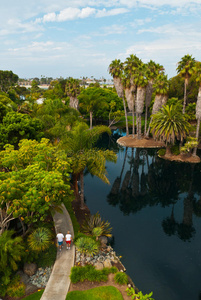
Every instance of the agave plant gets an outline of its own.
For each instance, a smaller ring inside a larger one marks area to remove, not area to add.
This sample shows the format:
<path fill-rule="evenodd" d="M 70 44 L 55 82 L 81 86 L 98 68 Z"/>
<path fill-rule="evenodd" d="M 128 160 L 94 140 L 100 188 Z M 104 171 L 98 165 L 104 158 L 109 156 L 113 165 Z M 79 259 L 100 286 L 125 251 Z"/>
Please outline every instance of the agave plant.
<path fill-rule="evenodd" d="M 93 236 L 97 237 L 96 238 L 97 241 L 99 237 L 102 236 L 103 230 L 101 227 L 95 227 L 92 231 Z"/>
<path fill-rule="evenodd" d="M 82 265 L 84 265 L 85 261 L 86 254 L 87 255 L 92 256 L 96 254 L 98 252 L 99 248 L 98 243 L 96 241 L 89 237 L 79 237 L 75 243 L 75 245 L 80 253 L 82 254 Z"/>
<path fill-rule="evenodd" d="M 91 235 L 95 235 L 94 233 L 94 229 L 97 228 L 99 229 L 96 229 L 97 233 L 100 232 L 100 228 L 102 232 L 101 233 L 102 236 L 111 237 L 112 235 L 111 233 L 112 229 L 109 222 L 102 219 L 98 211 L 95 215 L 91 215 L 90 217 L 87 217 L 83 223 L 82 227 L 82 231 L 87 234 Z"/>
<path fill-rule="evenodd" d="M 28 240 L 28 244 L 31 250 L 40 252 L 48 248 L 51 242 L 51 235 L 52 237 L 51 231 L 47 228 L 41 227 L 36 229 L 29 235 Z"/>

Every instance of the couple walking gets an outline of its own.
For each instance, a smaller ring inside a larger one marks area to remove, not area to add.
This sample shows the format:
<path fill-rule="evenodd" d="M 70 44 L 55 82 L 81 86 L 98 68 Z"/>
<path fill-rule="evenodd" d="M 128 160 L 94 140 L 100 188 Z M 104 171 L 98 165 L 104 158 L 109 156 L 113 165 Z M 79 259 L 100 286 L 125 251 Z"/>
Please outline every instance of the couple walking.
<path fill-rule="evenodd" d="M 59 230 L 57 235 L 57 237 L 56 235 L 58 242 L 60 252 L 63 245 L 64 237 L 63 232 L 62 234 Z M 67 249 L 70 249 L 72 238 L 72 237 L 69 231 L 67 231 L 67 235 L 66 233 L 65 238 Z"/>

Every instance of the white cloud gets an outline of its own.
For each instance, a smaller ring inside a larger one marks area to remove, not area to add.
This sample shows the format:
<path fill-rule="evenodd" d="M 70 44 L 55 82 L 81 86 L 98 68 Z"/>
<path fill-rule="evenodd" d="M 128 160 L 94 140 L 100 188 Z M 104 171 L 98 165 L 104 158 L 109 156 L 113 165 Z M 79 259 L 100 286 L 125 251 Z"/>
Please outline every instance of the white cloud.
<path fill-rule="evenodd" d="M 104 7 L 104 9 L 100 10 L 99 9 L 96 15 L 96 17 L 105 17 L 117 15 L 126 13 L 130 10 L 123 8 L 119 8 L 108 10 L 107 11 Z"/>

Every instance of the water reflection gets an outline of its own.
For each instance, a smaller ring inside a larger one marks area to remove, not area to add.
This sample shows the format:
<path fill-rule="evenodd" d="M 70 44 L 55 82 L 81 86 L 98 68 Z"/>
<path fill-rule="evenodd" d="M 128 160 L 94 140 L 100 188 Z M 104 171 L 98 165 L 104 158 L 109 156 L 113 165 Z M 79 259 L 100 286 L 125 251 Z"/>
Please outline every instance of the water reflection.
<path fill-rule="evenodd" d="M 113 183 L 110 192 L 107 196 L 108 203 L 113 206 L 119 206 L 119 208 L 125 215 L 134 214 L 146 207 L 160 205 L 163 207 L 172 206 L 171 215 L 166 217 L 161 223 L 164 233 L 170 236 L 175 235 L 184 241 L 190 241 L 196 232 L 193 223 L 193 214 L 200 218 L 201 214 L 201 197 L 197 198 L 200 193 L 200 184 L 196 181 L 200 180 L 200 165 L 196 164 L 176 163 L 163 160 L 156 156 L 157 149 L 125 148 L 124 155 L 121 160 L 122 164 L 121 172 L 116 178 Z M 174 212 L 177 201 L 180 201 L 180 194 L 185 194 L 183 202 L 183 217 L 182 221 L 176 220 Z M 126 161 L 129 165 L 125 171 Z"/>

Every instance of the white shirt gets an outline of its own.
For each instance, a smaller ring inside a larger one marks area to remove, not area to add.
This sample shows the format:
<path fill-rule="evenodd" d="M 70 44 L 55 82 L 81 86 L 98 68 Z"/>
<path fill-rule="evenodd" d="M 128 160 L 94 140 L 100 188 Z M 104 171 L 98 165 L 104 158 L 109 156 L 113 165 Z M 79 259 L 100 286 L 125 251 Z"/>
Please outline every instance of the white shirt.
<path fill-rule="evenodd" d="M 62 233 L 58 233 L 57 236 L 58 242 L 62 242 L 64 238 L 64 235 Z"/>
<path fill-rule="evenodd" d="M 65 239 L 66 237 L 66 241 L 70 241 L 71 239 L 71 234 L 66 234 Z"/>

